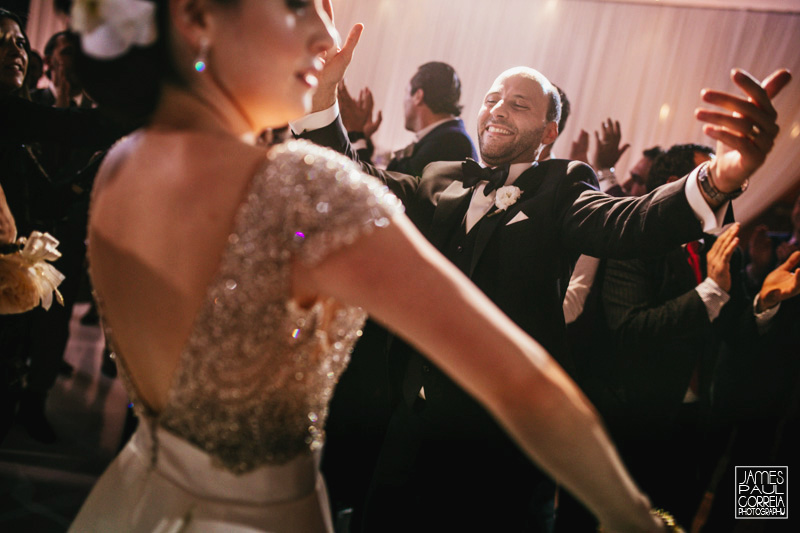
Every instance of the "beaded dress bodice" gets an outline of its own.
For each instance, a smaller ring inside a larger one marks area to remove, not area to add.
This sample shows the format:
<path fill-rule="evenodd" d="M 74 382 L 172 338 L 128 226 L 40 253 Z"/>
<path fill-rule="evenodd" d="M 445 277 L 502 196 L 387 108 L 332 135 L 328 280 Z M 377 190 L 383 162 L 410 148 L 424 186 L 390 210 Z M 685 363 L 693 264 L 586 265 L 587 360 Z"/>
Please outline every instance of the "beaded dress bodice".
<path fill-rule="evenodd" d="M 390 223 L 391 217 L 403 210 L 398 200 L 378 181 L 361 173 L 353 163 L 338 154 L 303 141 L 292 141 L 269 149 L 266 162 L 254 175 L 251 188 L 238 213 L 216 276 L 209 289 L 182 354 L 165 408 L 159 414 L 149 413 L 137 399 L 135 387 L 126 376 L 124 354 L 116 351 L 126 386 L 140 414 L 205 451 L 225 469 L 238 473 L 248 472 L 264 464 L 283 464 L 299 454 L 322 447 L 324 422 L 333 388 L 344 367 L 366 317 L 363 310 L 331 301 L 318 302 L 304 310 L 291 299 L 290 268 L 293 258 L 312 266 L 334 250 L 355 240 L 359 235 Z M 107 334 L 113 347 L 113 324 L 107 324 Z"/>

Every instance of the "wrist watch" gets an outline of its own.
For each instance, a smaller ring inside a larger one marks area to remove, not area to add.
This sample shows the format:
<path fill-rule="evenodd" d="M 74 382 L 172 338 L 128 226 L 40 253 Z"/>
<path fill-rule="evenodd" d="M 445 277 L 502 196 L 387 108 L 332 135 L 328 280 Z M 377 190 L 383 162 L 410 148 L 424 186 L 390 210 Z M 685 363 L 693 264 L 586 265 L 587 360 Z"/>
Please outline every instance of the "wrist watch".
<path fill-rule="evenodd" d="M 611 182 L 612 184 L 616 184 L 615 171 L 614 167 L 606 169 L 598 169 L 596 173 L 597 174 L 598 182 L 601 182 L 607 180 Z"/>
<path fill-rule="evenodd" d="M 708 163 L 705 163 L 700 167 L 697 178 L 699 184 L 703 192 L 715 201 L 722 202 L 729 201 L 739 197 L 748 187 L 749 183 L 749 180 L 745 180 L 740 189 L 730 192 L 723 192 L 718 189 L 713 182 L 711 175 L 708 169 Z"/>

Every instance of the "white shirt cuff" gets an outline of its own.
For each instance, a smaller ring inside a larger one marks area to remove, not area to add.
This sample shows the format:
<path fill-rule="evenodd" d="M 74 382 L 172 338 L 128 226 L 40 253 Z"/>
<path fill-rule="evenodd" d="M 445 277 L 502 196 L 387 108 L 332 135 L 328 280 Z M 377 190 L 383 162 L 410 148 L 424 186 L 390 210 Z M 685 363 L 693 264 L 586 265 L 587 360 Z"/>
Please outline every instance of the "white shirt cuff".
<path fill-rule="evenodd" d="M 777 313 L 780 307 L 780 303 L 760 313 L 758 311 L 759 296 L 757 293 L 753 301 L 753 311 L 755 318 L 757 328 L 760 334 L 764 334 L 769 323 Z"/>
<path fill-rule="evenodd" d="M 565 317 L 565 321 L 568 325 L 573 322 L 582 314 L 587 297 L 593 285 L 596 273 L 599 266 L 600 260 L 591 256 L 581 255 L 577 261 L 572 275 L 570 279 L 565 297 L 562 306 Z"/>
<path fill-rule="evenodd" d="M 338 101 L 330 107 L 321 111 L 309 114 L 294 121 L 289 124 L 292 131 L 295 135 L 299 135 L 305 132 L 320 129 L 331 124 L 336 119 L 339 114 Z"/>
<path fill-rule="evenodd" d="M 689 175 L 686 181 L 685 192 L 688 203 L 703 226 L 703 232 L 708 233 L 717 234 L 722 228 L 724 221 L 725 214 L 730 202 L 726 202 L 719 207 L 716 212 L 712 210 L 703 197 L 698 185 L 697 178 L 700 167 L 696 167 Z"/>
<path fill-rule="evenodd" d="M 721 310 L 730 299 L 730 295 L 722 289 L 719 286 L 715 281 L 708 277 L 695 287 L 696 291 L 705 305 L 709 319 L 712 323 L 719 315 Z"/>

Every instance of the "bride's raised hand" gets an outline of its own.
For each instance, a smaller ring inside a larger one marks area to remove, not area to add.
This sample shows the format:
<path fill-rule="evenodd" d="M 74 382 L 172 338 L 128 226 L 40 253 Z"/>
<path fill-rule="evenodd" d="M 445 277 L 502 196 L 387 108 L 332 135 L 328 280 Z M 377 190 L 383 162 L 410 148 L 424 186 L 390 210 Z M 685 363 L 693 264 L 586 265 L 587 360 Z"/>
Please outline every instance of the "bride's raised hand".
<path fill-rule="evenodd" d="M 316 112 L 329 108 L 336 102 L 338 85 L 343 80 L 346 70 L 352 59 L 353 53 L 363 30 L 363 24 L 357 23 L 351 28 L 343 45 L 339 42 L 338 33 L 333 25 L 333 14 L 329 0 L 324 0 L 321 7 L 329 20 L 330 30 L 334 38 L 334 46 L 320 56 L 325 66 L 318 77 L 318 86 L 313 95 L 311 112 Z"/>

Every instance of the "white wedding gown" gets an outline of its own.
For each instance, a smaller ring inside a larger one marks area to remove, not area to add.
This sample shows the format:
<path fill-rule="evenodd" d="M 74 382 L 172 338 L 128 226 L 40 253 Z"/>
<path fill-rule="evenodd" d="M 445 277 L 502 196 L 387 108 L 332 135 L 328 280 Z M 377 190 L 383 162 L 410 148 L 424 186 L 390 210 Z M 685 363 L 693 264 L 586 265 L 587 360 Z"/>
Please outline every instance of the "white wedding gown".
<path fill-rule="evenodd" d="M 254 175 L 251 189 L 239 211 L 216 277 L 210 288 L 180 359 L 167 404 L 160 413 L 149 412 L 138 399 L 136 389 L 125 370 L 125 355 L 113 345 L 113 323 L 104 322 L 107 335 L 120 363 L 120 373 L 141 419 L 133 438 L 98 481 L 72 525 L 71 532 L 315 532 L 332 532 L 325 486 L 318 470 L 318 455 L 324 439 L 323 428 L 333 388 L 348 359 L 366 316 L 362 309 L 327 301 L 302 310 L 290 299 L 290 262 L 295 258 L 312 265 L 339 247 L 352 242 L 363 232 L 386 226 L 402 206 L 379 181 L 362 174 L 348 159 L 300 140 L 270 148 L 265 165 Z M 102 313 L 103 294 L 97 295 Z"/>

